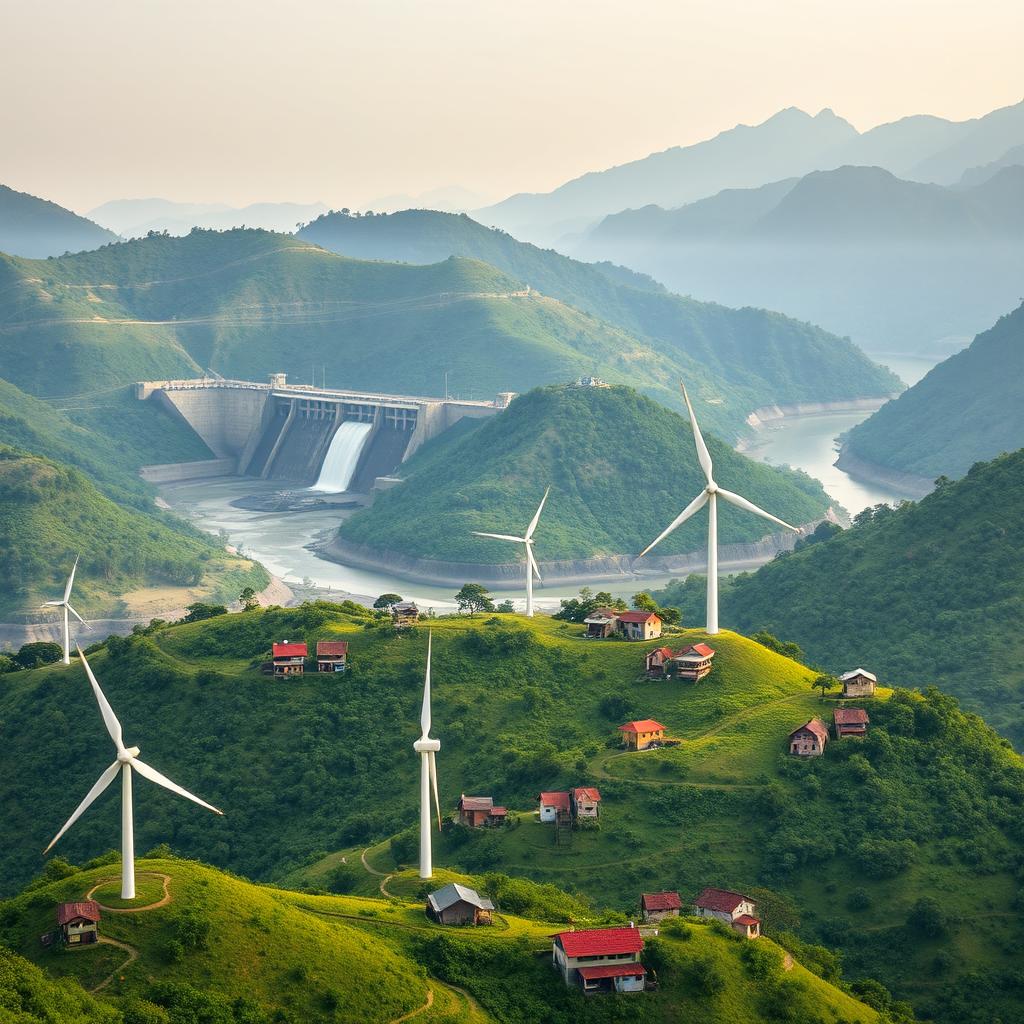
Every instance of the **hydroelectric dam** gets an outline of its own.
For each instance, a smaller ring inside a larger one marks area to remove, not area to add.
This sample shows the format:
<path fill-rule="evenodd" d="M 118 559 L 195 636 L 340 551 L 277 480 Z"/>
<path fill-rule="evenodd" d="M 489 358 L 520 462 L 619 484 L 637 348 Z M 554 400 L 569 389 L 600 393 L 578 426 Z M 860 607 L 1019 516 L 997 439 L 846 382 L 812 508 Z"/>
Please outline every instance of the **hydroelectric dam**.
<path fill-rule="evenodd" d="M 173 416 L 185 422 L 205 443 L 215 458 L 204 462 L 145 467 L 141 475 L 154 483 L 227 475 L 249 476 L 332 493 L 347 491 L 364 493 L 390 485 L 399 466 L 423 444 L 462 419 L 492 416 L 508 406 L 515 393 L 501 393 L 492 401 L 415 397 L 287 384 L 286 374 L 276 373 L 267 384 L 216 378 L 139 382 L 135 387 L 138 400 L 157 402 Z"/>

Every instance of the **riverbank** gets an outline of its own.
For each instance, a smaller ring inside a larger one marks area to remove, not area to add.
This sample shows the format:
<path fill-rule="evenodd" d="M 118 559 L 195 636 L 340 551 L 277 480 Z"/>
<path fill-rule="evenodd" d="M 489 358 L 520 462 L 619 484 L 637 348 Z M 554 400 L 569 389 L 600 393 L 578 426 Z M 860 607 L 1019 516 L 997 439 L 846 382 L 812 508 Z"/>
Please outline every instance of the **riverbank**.
<path fill-rule="evenodd" d="M 867 398 L 828 402 L 812 402 L 764 406 L 754 410 L 746 417 L 746 422 L 756 433 L 779 426 L 781 421 L 798 417 L 822 416 L 843 413 L 863 413 L 865 417 L 878 410 L 896 395 L 892 395 L 884 398 Z M 757 446 L 757 439 L 744 438 L 739 441 L 734 450 L 744 453 L 749 449 Z"/>
<path fill-rule="evenodd" d="M 921 499 L 934 490 L 934 481 L 925 477 L 907 473 L 863 460 L 849 451 L 848 446 L 842 445 L 835 463 L 837 468 L 852 477 L 870 484 L 902 492 L 910 499 Z"/>

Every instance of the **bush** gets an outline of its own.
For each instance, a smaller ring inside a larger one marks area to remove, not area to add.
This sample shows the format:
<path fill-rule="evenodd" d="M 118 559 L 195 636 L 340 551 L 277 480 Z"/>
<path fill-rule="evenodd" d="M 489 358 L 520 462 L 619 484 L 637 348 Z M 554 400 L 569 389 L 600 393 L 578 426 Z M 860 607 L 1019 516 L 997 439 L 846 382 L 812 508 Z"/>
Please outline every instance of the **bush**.
<path fill-rule="evenodd" d="M 63 649 L 61 645 L 50 642 L 30 642 L 22 646 L 14 656 L 14 660 L 23 668 L 31 669 L 60 661 L 63 656 Z"/>
<path fill-rule="evenodd" d="M 757 981 L 765 981 L 778 975 L 781 971 L 783 958 L 778 948 L 765 942 L 759 941 L 751 941 L 746 943 L 741 952 L 741 959 L 748 974 Z"/>

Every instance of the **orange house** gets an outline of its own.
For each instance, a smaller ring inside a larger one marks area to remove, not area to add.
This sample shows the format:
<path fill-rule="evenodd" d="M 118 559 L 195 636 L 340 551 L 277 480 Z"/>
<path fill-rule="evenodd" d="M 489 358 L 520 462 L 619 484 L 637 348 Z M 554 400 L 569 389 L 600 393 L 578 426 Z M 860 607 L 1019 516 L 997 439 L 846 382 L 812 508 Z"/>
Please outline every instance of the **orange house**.
<path fill-rule="evenodd" d="M 648 748 L 653 744 L 663 742 L 665 737 L 665 726 L 654 720 L 639 720 L 627 723 L 618 727 L 618 731 L 622 733 L 624 741 L 628 750 L 643 750 Z"/>

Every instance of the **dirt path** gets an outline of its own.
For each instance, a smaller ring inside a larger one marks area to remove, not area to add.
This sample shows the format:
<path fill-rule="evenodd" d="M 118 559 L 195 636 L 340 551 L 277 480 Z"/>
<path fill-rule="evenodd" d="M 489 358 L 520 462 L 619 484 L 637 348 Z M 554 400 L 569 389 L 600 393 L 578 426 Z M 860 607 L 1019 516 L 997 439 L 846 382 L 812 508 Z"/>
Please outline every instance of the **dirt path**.
<path fill-rule="evenodd" d="M 431 1008 L 434 1001 L 434 991 L 428 984 L 426 1001 L 423 1005 L 399 1017 L 393 1019 L 389 1024 L 400 1024 L 415 1017 Z"/>
<path fill-rule="evenodd" d="M 141 872 L 139 877 L 161 878 L 163 889 L 163 895 L 161 899 L 151 904 L 140 907 L 131 907 L 117 908 L 98 903 L 99 908 L 105 912 L 119 914 L 138 913 L 156 910 L 169 904 L 173 898 L 169 890 L 171 876 L 158 872 Z M 97 889 L 111 881 L 117 881 L 116 877 L 99 880 L 86 894 L 84 899 L 90 900 Z"/>
<path fill-rule="evenodd" d="M 369 863 L 366 856 L 371 848 L 366 848 L 361 853 L 360 858 L 363 868 L 370 874 L 381 878 L 378 888 L 382 895 L 389 898 L 396 898 L 386 888 L 387 883 L 394 877 L 392 873 L 382 872 L 372 867 Z"/>
<path fill-rule="evenodd" d="M 108 976 L 89 991 L 94 994 L 102 990 L 122 971 L 139 958 L 140 953 L 137 948 L 125 942 L 105 936 L 100 936 L 97 941 L 98 943 L 115 946 L 124 950 L 129 954 L 127 959 Z"/>

